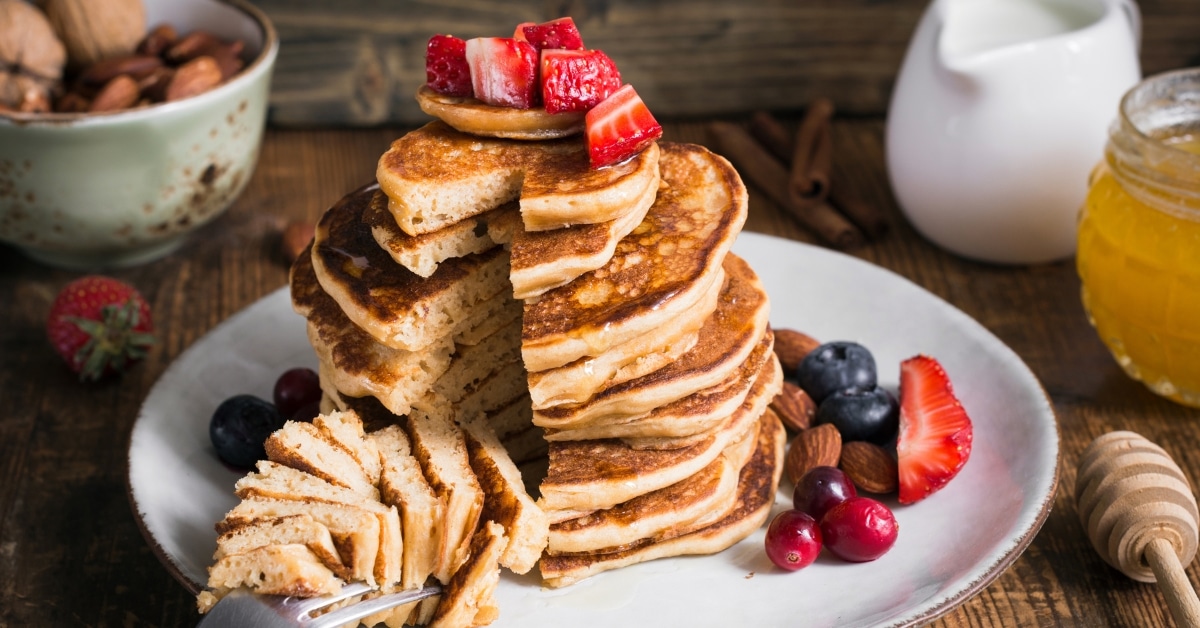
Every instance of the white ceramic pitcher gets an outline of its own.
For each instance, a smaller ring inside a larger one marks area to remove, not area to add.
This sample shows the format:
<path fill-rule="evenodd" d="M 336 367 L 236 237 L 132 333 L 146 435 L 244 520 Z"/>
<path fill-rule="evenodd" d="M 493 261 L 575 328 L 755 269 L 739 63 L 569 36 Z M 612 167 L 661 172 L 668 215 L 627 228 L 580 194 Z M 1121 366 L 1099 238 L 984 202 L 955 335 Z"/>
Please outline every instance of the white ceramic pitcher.
<path fill-rule="evenodd" d="M 933 0 L 920 20 L 896 80 L 887 119 L 886 154 L 891 183 L 900 206 L 914 227 L 931 241 L 958 255 L 988 262 L 1011 264 L 1038 263 L 1066 258 L 1074 253 L 1077 213 L 1085 197 L 1089 172 L 1102 158 L 1108 125 L 1116 118 L 1120 96 L 1139 81 L 1140 13 L 1133 0 Z"/>

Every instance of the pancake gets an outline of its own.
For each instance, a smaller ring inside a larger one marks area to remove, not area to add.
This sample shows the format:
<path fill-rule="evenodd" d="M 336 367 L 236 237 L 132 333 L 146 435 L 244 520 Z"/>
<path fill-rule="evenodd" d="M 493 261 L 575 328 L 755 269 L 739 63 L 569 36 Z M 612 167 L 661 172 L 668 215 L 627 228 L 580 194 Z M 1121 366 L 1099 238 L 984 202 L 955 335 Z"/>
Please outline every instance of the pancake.
<path fill-rule="evenodd" d="M 637 450 L 617 439 L 558 442 L 549 442 L 549 469 L 540 486 L 541 497 L 539 503 L 555 523 L 564 520 L 551 511 L 572 511 L 585 512 L 604 509 L 681 481 L 709 464 L 729 445 L 750 429 L 766 409 L 774 395 L 748 397 L 731 416 L 725 426 L 700 442 L 686 448 L 663 450 Z"/>
<path fill-rule="evenodd" d="M 672 531 L 685 527 L 714 510 L 726 511 L 736 498 L 739 470 L 723 455 L 719 455 L 714 461 L 694 474 L 674 484 L 603 510 L 599 510 L 582 517 L 556 523 L 550 527 L 547 551 L 551 554 L 610 552 L 645 539 L 657 539 L 661 535 L 675 536 Z"/>
<path fill-rule="evenodd" d="M 580 133 L 584 130 L 585 112 L 548 113 L 544 108 L 521 109 L 488 105 L 474 98 L 450 96 L 438 93 L 422 84 L 415 97 L 422 111 L 465 133 L 482 136 L 526 140 L 541 140 L 561 138 Z"/>
<path fill-rule="evenodd" d="M 511 203 L 453 224 L 434 232 L 418 236 L 410 236 L 401 230 L 387 207 L 387 196 L 374 185 L 374 193 L 362 218 L 370 227 L 374 239 L 396 262 L 421 277 L 428 278 L 444 260 L 486 251 L 496 246 L 510 243 L 516 230 L 521 223 L 517 203 Z"/>
<path fill-rule="evenodd" d="M 653 177 L 639 197 L 630 200 L 629 211 L 616 219 L 599 223 L 574 225 L 552 230 L 531 231 L 520 228 L 512 236 L 510 279 L 513 286 L 514 298 L 525 299 L 539 296 L 549 290 L 565 285 L 582 274 L 602 267 L 609 262 L 619 241 L 631 232 L 643 221 L 657 194 L 659 186 L 659 173 L 657 167 L 652 171 Z"/>
<path fill-rule="evenodd" d="M 647 375 L 664 367 L 694 348 L 699 338 L 698 330 L 682 326 L 673 326 L 663 329 L 657 334 L 646 334 L 596 357 L 585 357 L 566 365 L 528 375 L 528 388 L 535 407 L 545 409 L 557 406 L 583 403 L 609 387 Z"/>
<path fill-rule="evenodd" d="M 511 289 L 507 276 L 509 254 L 500 247 L 462 257 L 446 259 L 430 277 L 424 278 L 399 265 L 379 246 L 362 216 L 374 192 L 368 189 L 361 189 L 345 197 L 326 212 L 317 225 L 311 252 L 312 269 L 321 287 L 340 307 L 351 322 L 387 347 L 409 351 L 419 351 L 445 338 L 473 314 L 477 306 Z"/>
<path fill-rule="evenodd" d="M 539 565 L 544 585 L 551 587 L 564 587 L 602 572 L 656 559 L 680 555 L 714 554 L 728 548 L 748 536 L 766 521 L 774 503 L 783 463 L 786 434 L 782 424 L 772 411 L 768 410 L 763 415 L 755 453 L 740 472 L 737 503 L 725 517 L 705 528 L 677 537 L 617 552 L 602 554 L 558 556 L 544 555 Z"/>
<path fill-rule="evenodd" d="M 756 346 L 765 345 L 769 348 L 773 342 L 773 336 L 768 327 L 770 305 L 765 289 L 749 265 L 733 254 L 728 254 L 724 265 L 730 278 L 720 296 L 716 311 L 705 321 L 695 347 L 668 365 L 645 376 L 609 387 L 581 404 L 535 409 L 534 423 L 542 427 L 558 429 L 573 429 L 605 423 L 626 422 L 712 386 L 719 385 L 733 375 L 754 351 Z"/>
<path fill-rule="evenodd" d="M 615 220 L 630 213 L 633 202 L 657 186 L 658 147 L 653 145 L 625 162 L 601 169 L 591 169 L 585 139 L 573 138 L 537 142 L 481 137 L 460 132 L 437 120 L 396 139 L 378 161 L 376 179 L 390 200 L 388 206 L 401 230 L 413 236 L 435 232 L 447 226 L 519 199 L 523 225 L 528 232 L 555 229 L 576 224 L 593 224 Z"/>
<path fill-rule="evenodd" d="M 735 169 L 723 158 L 698 145 L 663 143 L 659 167 L 664 184 L 642 224 L 618 243 L 614 254 L 606 266 L 578 277 L 568 285 L 549 291 L 525 306 L 522 354 L 528 371 L 534 372 L 562 366 L 585 356 L 597 356 L 632 339 L 671 325 L 688 325 L 711 314 L 698 306 L 704 296 L 721 287 L 721 264 L 746 218 L 746 190 Z"/>
<path fill-rule="evenodd" d="M 608 438 L 635 439 L 682 438 L 705 433 L 720 426 L 729 415 L 743 402 L 753 386 L 768 386 L 772 389 L 780 387 L 783 379 L 782 370 L 770 347 L 761 341 L 737 371 L 724 381 L 666 405 L 661 406 L 642 416 L 617 421 L 605 422 L 574 429 L 546 429 L 546 438 L 550 441 L 560 441 Z"/>

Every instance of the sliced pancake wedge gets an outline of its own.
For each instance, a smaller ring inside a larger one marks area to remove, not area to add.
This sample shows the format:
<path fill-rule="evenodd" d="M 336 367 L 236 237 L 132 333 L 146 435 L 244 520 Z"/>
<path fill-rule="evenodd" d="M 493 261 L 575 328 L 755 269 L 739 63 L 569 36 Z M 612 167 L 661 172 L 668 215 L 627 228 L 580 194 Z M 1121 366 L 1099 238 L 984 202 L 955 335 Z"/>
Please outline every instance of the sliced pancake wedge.
<path fill-rule="evenodd" d="M 773 398 L 774 394 L 748 398 L 733 414 L 725 426 L 700 442 L 685 448 L 665 450 L 637 450 L 617 439 L 560 442 L 549 442 L 549 470 L 540 485 L 540 504 L 554 523 L 563 520 L 556 511 L 585 512 L 605 509 L 681 481 L 709 464 L 727 447 L 752 427 Z"/>
<path fill-rule="evenodd" d="M 443 530 L 433 576 L 445 585 L 451 576 L 468 558 L 471 537 L 479 522 L 484 502 L 484 494 L 470 467 L 465 440 L 461 431 L 451 420 L 415 409 L 407 418 L 406 429 L 413 452 L 434 492 L 445 504 Z"/>
<path fill-rule="evenodd" d="M 386 506 L 376 499 L 365 499 L 358 493 L 330 483 L 304 471 L 269 461 L 259 461 L 256 472 L 250 473 L 237 481 L 234 492 L 243 500 L 252 499 L 294 501 L 305 503 L 323 503 L 353 507 L 369 512 L 378 518 L 379 525 L 379 551 L 374 569 L 375 581 L 382 587 L 389 587 L 401 581 L 403 562 L 403 539 L 398 510 L 394 507 Z"/>
<path fill-rule="evenodd" d="M 469 539 L 468 558 L 447 583 L 429 624 L 430 628 L 460 628 L 486 625 L 494 621 L 500 614 L 495 598 L 495 591 L 500 579 L 499 559 L 507 542 L 503 526 L 488 520 Z"/>
<path fill-rule="evenodd" d="M 575 224 L 592 224 L 614 220 L 628 213 L 633 199 L 642 198 L 656 183 L 659 150 L 655 144 L 625 162 L 607 168 L 591 169 L 585 139 L 575 138 L 535 142 L 482 137 L 460 132 L 437 120 L 396 139 L 378 161 L 376 177 L 380 187 L 389 197 L 389 208 L 401 230 L 413 236 L 434 232 L 519 198 L 523 224 L 528 231 L 556 229 Z"/>
<path fill-rule="evenodd" d="M 326 527 L 332 536 L 342 562 L 349 569 L 351 579 L 376 584 L 375 571 L 380 548 L 380 521 L 377 515 L 359 507 L 313 501 L 309 502 L 289 499 L 270 499 L 251 498 L 241 500 L 216 526 L 217 534 L 223 534 L 259 521 L 299 515 L 308 515 Z"/>
<path fill-rule="evenodd" d="M 324 565 L 340 578 L 347 581 L 351 576 L 350 570 L 342 561 L 328 528 L 306 513 L 275 518 L 257 520 L 219 535 L 213 559 L 218 560 L 228 555 L 242 554 L 250 550 L 271 545 L 301 544 L 306 546 Z"/>
<path fill-rule="evenodd" d="M 512 236 L 510 277 L 515 299 L 529 299 L 566 284 L 584 273 L 603 267 L 611 258 L 619 241 L 635 229 L 643 221 L 657 194 L 659 185 L 658 169 L 654 169 L 652 178 L 639 197 L 631 199 L 626 213 L 606 222 L 573 225 L 557 229 L 532 231 L 519 227 Z"/>
<path fill-rule="evenodd" d="M 722 519 L 705 528 L 667 540 L 614 553 L 587 555 L 555 556 L 545 555 L 540 562 L 539 567 L 545 586 L 563 587 L 603 572 L 655 559 L 682 555 L 713 554 L 725 550 L 746 537 L 765 522 L 773 506 L 782 468 L 786 438 L 786 434 L 781 421 L 768 409 L 763 415 L 755 453 L 743 468 L 739 478 L 738 499 L 733 509 Z"/>
<path fill-rule="evenodd" d="M 243 586 L 257 594 L 308 597 L 339 593 L 343 582 L 304 544 L 267 545 L 240 554 L 226 555 L 209 568 L 208 586 L 216 591 L 218 599 L 233 589 Z"/>
<path fill-rule="evenodd" d="M 336 301 L 349 320 L 383 345 L 408 351 L 418 351 L 452 334 L 473 314 L 476 307 L 497 295 L 512 291 L 508 276 L 508 252 L 501 247 L 443 261 L 428 278 L 421 277 L 396 263 L 378 244 L 362 217 L 374 191 L 361 189 L 344 197 L 324 214 L 316 227 L 311 253 L 313 271 L 323 291 Z"/>
<path fill-rule="evenodd" d="M 584 112 L 549 113 L 543 108 L 521 109 L 489 105 L 472 97 L 457 97 L 440 94 L 422 84 L 416 95 L 417 102 L 423 112 L 440 119 L 447 124 L 464 133 L 482 136 L 526 140 L 545 140 L 571 136 L 584 131 Z"/>
<path fill-rule="evenodd" d="M 743 402 L 754 386 L 766 386 L 768 390 L 780 387 L 783 380 L 782 370 L 769 345 L 761 341 L 734 374 L 722 382 L 655 409 L 645 415 L 619 420 L 601 422 L 574 429 L 546 429 L 546 440 L 553 441 L 584 440 L 606 438 L 640 439 L 667 439 L 684 438 L 706 433 L 721 426 L 731 413 Z"/>
<path fill-rule="evenodd" d="M 352 491 L 361 499 L 377 502 L 379 495 L 375 484 L 355 458 L 343 449 L 327 440 L 320 429 L 312 423 L 287 421 L 284 426 L 271 434 L 264 444 L 268 459 L 276 467 L 290 468 L 309 474 L 334 486 Z M 260 460 L 260 466 L 267 462 Z"/>
<path fill-rule="evenodd" d="M 387 196 L 376 187 L 362 219 L 368 224 L 377 243 L 399 264 L 423 278 L 430 277 L 442 261 L 486 251 L 497 246 L 510 243 L 520 224 L 519 206 L 514 202 L 447 226 L 437 231 L 412 237 L 400 229 L 387 207 Z"/>
<path fill-rule="evenodd" d="M 379 488 L 383 503 L 397 508 L 400 513 L 404 543 L 401 588 L 408 589 L 421 587 L 434 570 L 442 532 L 445 504 L 432 490 L 412 452 L 407 435 L 399 425 L 391 425 L 368 435 L 381 454 L 382 470 Z"/>
<path fill-rule="evenodd" d="M 759 345 L 772 346 L 773 336 L 768 327 L 770 304 L 764 288 L 753 270 L 739 257 L 730 253 L 723 264 L 729 279 L 720 295 L 716 309 L 699 331 L 699 340 L 692 349 L 664 367 L 642 377 L 608 387 L 583 403 L 535 409 L 534 423 L 542 427 L 558 429 L 573 429 L 604 423 L 625 422 L 712 386 L 719 385 L 735 373 Z"/>
<path fill-rule="evenodd" d="M 520 472 L 484 416 L 462 424 L 471 466 L 485 494 L 483 518 L 500 523 L 504 528 L 507 541 L 500 558 L 500 564 L 518 574 L 524 574 L 534 567 L 546 546 L 549 529 L 548 519 L 527 492 Z"/>
<path fill-rule="evenodd" d="M 709 290 L 720 290 L 722 279 L 721 265 L 746 218 L 746 189 L 734 168 L 723 158 L 697 145 L 663 142 L 659 164 L 663 184 L 643 222 L 619 242 L 610 261 L 601 268 L 584 274 L 568 284 L 550 291 L 525 305 L 522 353 L 528 371 L 535 372 L 562 366 L 585 356 L 597 356 L 632 339 L 670 325 L 688 325 L 711 314 L 698 306 Z"/>

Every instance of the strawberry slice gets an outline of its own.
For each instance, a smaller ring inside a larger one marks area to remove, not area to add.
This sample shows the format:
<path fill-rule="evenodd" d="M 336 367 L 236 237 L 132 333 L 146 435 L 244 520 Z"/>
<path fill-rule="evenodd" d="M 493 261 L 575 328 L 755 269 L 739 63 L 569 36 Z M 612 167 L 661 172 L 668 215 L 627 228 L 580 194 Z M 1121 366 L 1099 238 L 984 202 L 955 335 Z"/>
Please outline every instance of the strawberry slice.
<path fill-rule="evenodd" d="M 538 25 L 534 22 L 523 22 L 518 24 L 514 31 L 513 38 L 519 41 L 528 41 L 524 28 Z"/>
<path fill-rule="evenodd" d="M 439 34 L 431 37 L 427 45 L 426 58 L 426 69 L 427 85 L 434 91 L 445 95 L 471 97 L 473 93 L 470 71 L 465 52 L 465 40 L 452 36 Z"/>
<path fill-rule="evenodd" d="M 943 487 L 958 474 L 969 458 L 973 439 L 973 426 L 965 410 L 954 394 L 949 378 L 940 364 L 933 357 L 918 355 L 902 362 L 900 372 L 900 408 L 899 433 L 896 447 L 899 467 L 899 503 L 912 504 L 925 498 Z"/>
<path fill-rule="evenodd" d="M 546 49 L 541 52 L 541 92 L 546 112 L 555 113 L 577 111 L 587 111 L 621 87 L 621 78 L 615 63 L 604 52 L 597 50 L 572 50 Z"/>
<path fill-rule="evenodd" d="M 538 52 L 530 43 L 510 38 L 486 37 L 466 40 L 465 50 L 475 98 L 492 105 L 523 109 L 528 109 L 537 104 L 540 93 L 540 86 L 537 79 L 538 63 Z"/>
<path fill-rule="evenodd" d="M 631 85 L 626 84 L 588 111 L 585 116 L 585 126 L 591 168 L 597 168 L 621 162 L 633 156 L 662 136 L 662 129 Z"/>
<path fill-rule="evenodd" d="M 525 39 L 540 51 L 544 49 L 557 49 L 580 50 L 585 48 L 579 31 L 571 17 L 564 17 L 539 24 L 523 25 L 519 28 L 523 30 Z"/>

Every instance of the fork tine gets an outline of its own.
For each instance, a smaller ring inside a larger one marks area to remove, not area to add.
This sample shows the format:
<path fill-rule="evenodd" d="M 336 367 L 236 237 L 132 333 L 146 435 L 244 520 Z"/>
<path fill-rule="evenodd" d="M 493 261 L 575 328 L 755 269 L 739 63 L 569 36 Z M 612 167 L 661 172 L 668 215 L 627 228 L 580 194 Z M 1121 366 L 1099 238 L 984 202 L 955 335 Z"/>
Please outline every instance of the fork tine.
<path fill-rule="evenodd" d="M 277 609 L 290 620 L 300 621 L 313 612 L 346 599 L 373 591 L 375 587 L 359 582 L 344 585 L 338 594 L 326 596 L 307 598 L 291 597 L 277 603 Z"/>
<path fill-rule="evenodd" d="M 326 614 L 313 618 L 304 617 L 299 619 L 299 624 L 305 628 L 334 628 L 363 618 L 378 612 L 440 594 L 442 590 L 440 586 L 433 585 L 420 589 L 410 590 L 387 594 L 344 607 Z"/>

